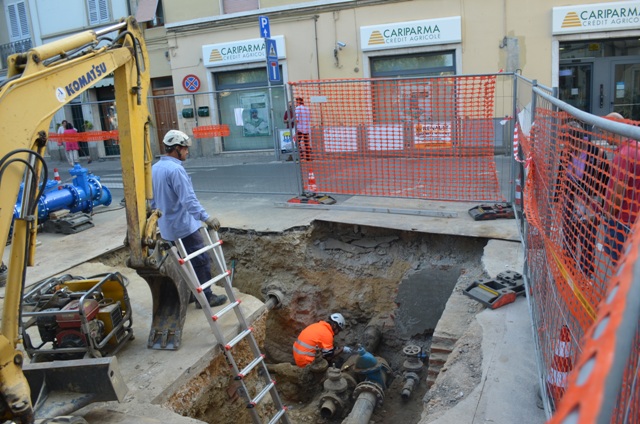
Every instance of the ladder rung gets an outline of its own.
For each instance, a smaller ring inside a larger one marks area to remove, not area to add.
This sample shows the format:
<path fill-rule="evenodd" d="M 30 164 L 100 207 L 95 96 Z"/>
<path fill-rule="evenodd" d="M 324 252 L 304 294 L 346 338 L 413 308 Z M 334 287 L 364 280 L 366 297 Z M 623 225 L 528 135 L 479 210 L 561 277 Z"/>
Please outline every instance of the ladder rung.
<path fill-rule="evenodd" d="M 241 303 L 241 300 L 236 300 L 236 301 L 229 304 L 212 316 L 213 321 L 217 321 L 219 319 L 225 314 Z"/>
<path fill-rule="evenodd" d="M 284 407 L 279 411 L 274 416 L 269 422 L 268 424 L 276 424 L 281 417 L 287 412 L 287 408 L 286 406 L 282 406 Z"/>
<path fill-rule="evenodd" d="M 264 387 L 250 402 L 248 406 L 250 408 L 252 408 L 256 406 L 264 397 L 275 385 L 275 380 L 272 380 L 271 383 Z"/>
<path fill-rule="evenodd" d="M 215 277 L 203 284 L 197 288 L 198 293 L 200 293 L 205 289 L 216 283 L 218 281 L 224 278 L 225 278 L 231 274 L 231 270 L 226 270 L 225 272 Z"/>
<path fill-rule="evenodd" d="M 180 266 L 187 262 L 203 253 L 216 247 L 221 245 L 222 244 L 222 240 L 220 240 L 210 245 L 208 245 L 204 247 L 189 254 L 183 258 L 179 259 Z"/>
<path fill-rule="evenodd" d="M 237 379 L 243 379 L 252 369 L 264 360 L 265 356 L 266 355 L 262 354 L 261 355 L 257 357 L 252 361 L 242 370 L 240 372 L 237 376 Z"/>
<path fill-rule="evenodd" d="M 254 328 L 250 327 L 249 328 L 245 330 L 240 333 L 228 343 L 225 347 L 226 350 L 230 350 L 245 337 L 250 334 L 253 330 L 253 329 Z"/>

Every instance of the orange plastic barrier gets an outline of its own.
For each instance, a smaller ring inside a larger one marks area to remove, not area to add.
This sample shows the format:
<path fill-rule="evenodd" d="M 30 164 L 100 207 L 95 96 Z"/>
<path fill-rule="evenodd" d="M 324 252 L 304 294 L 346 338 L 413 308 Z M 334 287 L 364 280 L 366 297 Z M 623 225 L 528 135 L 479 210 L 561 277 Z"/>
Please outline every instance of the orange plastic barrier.
<path fill-rule="evenodd" d="M 302 162 L 302 175 L 306 175 L 313 169 L 319 192 L 340 194 L 403 197 L 439 200 L 472 201 L 505 201 L 501 194 L 494 155 L 495 133 L 495 76 L 452 76 L 400 80 L 372 79 L 303 81 L 292 83 L 293 98 L 296 102 L 296 140 Z"/>
<path fill-rule="evenodd" d="M 585 124 L 565 112 L 541 107 L 535 111 L 535 119 L 529 134 L 524 134 L 516 125 L 518 140 L 528 161 L 528 173 L 524 191 L 524 211 L 529 227 L 525 239 L 534 326 L 542 358 L 547 395 L 553 409 L 559 410 L 551 423 L 577 422 L 584 423 L 606 422 L 601 418 L 611 416 L 611 423 L 640 423 L 640 372 L 639 313 L 635 309 L 624 327 L 619 314 L 625 310 L 628 300 L 623 292 L 637 279 L 628 269 L 638 262 L 637 217 L 640 210 L 640 144 L 636 142 Z M 579 382 L 575 370 L 583 373 Z M 565 374 L 573 370 L 567 381 Z M 638 122 L 625 121 L 634 126 Z"/>
<path fill-rule="evenodd" d="M 230 135 L 230 129 L 228 125 L 210 125 L 208 126 L 199 126 L 193 128 L 193 137 L 196 138 L 221 137 Z"/>
<path fill-rule="evenodd" d="M 70 134 L 65 134 L 49 133 L 49 141 L 64 142 L 95 142 L 107 140 L 119 140 L 119 134 L 118 130 L 112 130 L 110 131 L 94 131 L 82 132 Z"/>

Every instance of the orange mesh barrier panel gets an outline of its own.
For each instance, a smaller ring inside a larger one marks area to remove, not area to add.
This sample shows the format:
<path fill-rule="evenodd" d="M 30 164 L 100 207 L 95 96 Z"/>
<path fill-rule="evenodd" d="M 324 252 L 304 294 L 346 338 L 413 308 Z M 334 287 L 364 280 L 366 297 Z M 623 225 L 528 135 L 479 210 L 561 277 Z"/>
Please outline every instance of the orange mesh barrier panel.
<path fill-rule="evenodd" d="M 638 312 L 623 331 L 619 314 L 624 313 L 629 288 L 634 278 L 640 282 L 640 270 L 633 275 L 629 269 L 637 262 L 640 234 L 633 230 L 640 206 L 640 145 L 636 142 L 585 124 L 566 113 L 548 108 L 538 108 L 530 131 L 527 135 L 516 125 L 517 137 L 527 164 L 527 176 L 524 191 L 524 210 L 529 227 L 526 237 L 530 300 L 543 371 L 545 390 L 553 409 L 559 409 L 552 423 L 590 422 L 640 423 L 639 354 Z M 615 377 L 616 370 L 620 379 L 615 393 L 605 393 L 605 379 Z M 606 411 L 606 401 L 613 405 L 611 421 L 600 421 L 595 418 Z M 627 350 L 618 343 L 622 338 L 627 342 Z M 585 381 L 587 373 L 592 380 L 587 387 Z M 617 363 L 610 361 L 613 356 L 621 358 Z M 577 368 L 583 372 L 582 376 L 574 375 Z M 577 411 L 582 415 L 575 421 Z M 634 125 L 638 122 L 625 121 Z"/>
<path fill-rule="evenodd" d="M 215 137 L 230 136 L 230 129 L 228 125 L 209 125 L 207 126 L 200 126 L 192 128 L 194 138 L 202 138 Z"/>
<path fill-rule="evenodd" d="M 305 81 L 292 83 L 292 98 L 297 102 L 295 137 L 301 160 L 304 184 L 308 184 L 307 177 L 311 172 L 315 177 L 317 191 L 326 193 L 464 201 L 502 201 L 494 155 L 495 107 L 496 76 L 453 76 L 445 77 L 399 80 L 373 79 Z"/>
<path fill-rule="evenodd" d="M 49 141 L 64 142 L 95 142 L 107 140 L 119 140 L 119 134 L 118 130 L 111 130 L 109 131 L 92 131 L 77 133 L 69 134 L 65 134 L 49 133 Z"/>

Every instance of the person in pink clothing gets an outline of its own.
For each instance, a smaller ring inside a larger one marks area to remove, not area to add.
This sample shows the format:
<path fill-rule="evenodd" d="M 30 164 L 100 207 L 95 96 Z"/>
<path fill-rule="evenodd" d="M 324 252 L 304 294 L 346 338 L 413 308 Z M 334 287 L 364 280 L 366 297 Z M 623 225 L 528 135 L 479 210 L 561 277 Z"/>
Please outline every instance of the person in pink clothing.
<path fill-rule="evenodd" d="M 640 212 L 640 145 L 637 140 L 615 137 L 609 142 L 616 147 L 611 168 L 611 174 L 607 188 L 607 192 L 605 200 L 609 217 L 604 246 L 605 253 L 610 256 L 612 264 L 615 266 L 622 252 L 625 241 Z M 604 118 L 620 121 L 624 118 L 616 113 L 611 113 Z"/>
<path fill-rule="evenodd" d="M 65 140 L 65 150 L 67 161 L 69 162 L 70 166 L 74 166 L 75 163 L 79 161 L 79 143 L 76 141 L 71 141 Z M 64 132 L 65 135 L 72 134 L 76 134 L 77 130 L 73 128 L 72 123 L 66 123 L 66 128 Z"/>

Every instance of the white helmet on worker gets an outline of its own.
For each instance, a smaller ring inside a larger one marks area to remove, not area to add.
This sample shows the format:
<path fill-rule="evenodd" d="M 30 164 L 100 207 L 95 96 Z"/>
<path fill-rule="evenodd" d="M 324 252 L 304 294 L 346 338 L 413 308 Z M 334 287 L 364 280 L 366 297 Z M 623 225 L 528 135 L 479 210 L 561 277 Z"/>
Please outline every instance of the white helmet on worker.
<path fill-rule="evenodd" d="M 174 146 L 178 145 L 188 147 L 190 147 L 192 143 L 188 135 L 181 131 L 177 130 L 169 130 L 166 134 L 163 139 L 163 144 L 166 146 Z"/>
<path fill-rule="evenodd" d="M 340 329 L 340 330 L 344 330 L 345 324 L 345 320 L 342 314 L 338 313 L 332 313 L 330 316 L 330 320 L 334 322 Z"/>

